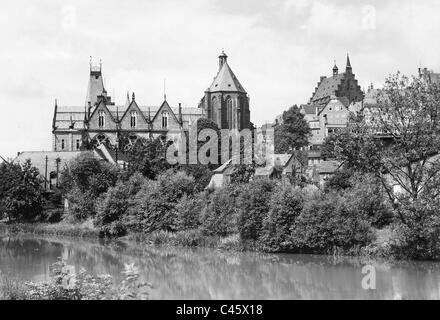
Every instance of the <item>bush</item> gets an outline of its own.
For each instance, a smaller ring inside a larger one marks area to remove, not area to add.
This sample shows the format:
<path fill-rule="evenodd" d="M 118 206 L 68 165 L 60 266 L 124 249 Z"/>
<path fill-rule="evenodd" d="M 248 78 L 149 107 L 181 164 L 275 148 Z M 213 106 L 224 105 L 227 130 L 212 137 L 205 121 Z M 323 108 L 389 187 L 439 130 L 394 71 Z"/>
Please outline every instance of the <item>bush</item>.
<path fill-rule="evenodd" d="M 242 191 L 238 202 L 239 206 L 238 228 L 242 240 L 257 240 L 261 236 L 263 220 L 269 211 L 270 208 L 269 203 L 270 197 L 275 185 L 274 181 L 264 180 L 257 180 L 245 185 Z"/>
<path fill-rule="evenodd" d="M 96 215 L 95 204 L 96 198 L 90 193 L 82 191 L 76 186 L 67 193 L 66 197 L 69 205 L 68 209 L 68 213 L 73 219 L 73 221 L 78 221 L 85 220 L 90 217 L 94 217 Z"/>
<path fill-rule="evenodd" d="M 101 228 L 101 232 L 106 235 L 120 236 L 125 234 L 127 230 L 125 225 L 123 219 L 127 213 L 128 208 L 132 205 L 135 196 L 140 190 L 146 180 L 139 172 L 130 177 L 128 181 L 124 182 L 119 182 L 115 187 L 111 187 L 99 200 L 97 204 L 97 214 L 95 222 L 95 225 Z"/>
<path fill-rule="evenodd" d="M 233 186 L 229 186 L 224 188 L 216 190 L 211 194 L 207 204 L 203 209 L 202 218 L 202 225 L 201 227 L 204 235 L 225 237 L 237 232 L 237 198 L 239 190 Z"/>
<path fill-rule="evenodd" d="M 138 231 L 151 232 L 160 230 L 167 231 L 176 231 L 177 219 L 175 207 L 179 200 L 185 195 L 189 196 L 193 194 L 195 189 L 195 185 L 194 178 L 189 176 L 183 172 L 176 172 L 169 170 L 159 176 L 157 181 L 151 181 L 144 186 L 134 199 L 133 205 L 130 209 L 129 219 L 128 223 Z"/>
<path fill-rule="evenodd" d="M 176 218 L 176 229 L 180 231 L 194 229 L 198 228 L 201 224 L 201 216 L 205 201 L 203 195 L 194 196 L 190 196 L 184 195 L 177 203 L 174 209 Z"/>
<path fill-rule="evenodd" d="M 33 220 L 41 214 L 43 206 L 42 189 L 38 169 L 32 166 L 31 162 L 28 160 L 23 165 L 2 163 L 0 166 L 0 213 L 6 215 L 10 221 L 14 220 L 20 222 Z"/>
<path fill-rule="evenodd" d="M 360 247 L 368 245 L 374 238 L 370 223 L 367 218 L 363 216 L 343 197 L 335 193 L 327 193 L 329 194 L 318 195 L 314 199 L 310 199 L 305 203 L 303 211 L 296 220 L 293 226 L 291 239 L 293 246 L 301 251 L 315 253 L 334 253 L 336 249 L 355 253 Z"/>
<path fill-rule="evenodd" d="M 263 221 L 263 233 L 261 239 L 264 250 L 272 252 L 285 251 L 291 249 L 290 237 L 291 233 L 291 229 L 297 217 L 301 214 L 304 203 L 303 195 L 300 189 L 289 185 L 278 185 L 275 189 L 270 200 L 270 208 L 269 212 Z"/>
<path fill-rule="evenodd" d="M 423 201 L 413 203 L 405 203 L 400 209 L 403 218 L 405 222 L 399 221 L 395 226 L 395 236 L 391 243 L 391 249 L 393 254 L 401 258 L 408 258 L 422 260 L 440 260 L 440 214 L 438 211 L 438 205 Z"/>

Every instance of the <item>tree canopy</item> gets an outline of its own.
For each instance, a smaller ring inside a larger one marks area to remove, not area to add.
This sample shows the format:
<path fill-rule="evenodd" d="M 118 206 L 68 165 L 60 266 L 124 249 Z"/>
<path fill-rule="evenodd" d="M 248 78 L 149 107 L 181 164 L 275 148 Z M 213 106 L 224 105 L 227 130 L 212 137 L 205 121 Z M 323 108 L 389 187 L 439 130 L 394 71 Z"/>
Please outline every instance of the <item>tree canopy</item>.
<path fill-rule="evenodd" d="M 288 153 L 294 150 L 308 145 L 311 132 L 308 123 L 304 118 L 299 109 L 295 104 L 283 113 L 283 122 L 275 127 L 275 153 Z"/>

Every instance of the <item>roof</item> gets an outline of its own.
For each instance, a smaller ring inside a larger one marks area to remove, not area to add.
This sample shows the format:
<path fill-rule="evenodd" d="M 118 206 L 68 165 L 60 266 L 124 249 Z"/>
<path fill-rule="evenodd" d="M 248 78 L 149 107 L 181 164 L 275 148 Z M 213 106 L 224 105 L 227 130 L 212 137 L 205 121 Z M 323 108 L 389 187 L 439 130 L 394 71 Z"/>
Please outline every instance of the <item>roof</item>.
<path fill-rule="evenodd" d="M 215 173 L 222 173 L 228 168 L 232 161 L 232 159 L 229 160 L 213 171 Z"/>
<path fill-rule="evenodd" d="M 214 79 L 213 83 L 211 85 L 208 90 L 211 92 L 224 91 L 236 91 L 246 93 L 246 92 L 229 66 L 227 62 L 224 62 L 218 73 Z"/>
<path fill-rule="evenodd" d="M 272 166 L 268 167 L 257 167 L 255 170 L 255 176 L 270 176 L 272 173 L 274 169 L 274 167 Z"/>
<path fill-rule="evenodd" d="M 65 166 L 69 164 L 72 160 L 79 156 L 83 151 L 74 151 L 70 152 L 66 151 L 27 151 L 25 152 L 21 152 L 13 161 L 13 163 L 24 164 L 28 160 L 30 160 L 32 165 L 37 168 L 42 176 L 45 176 L 46 158 L 47 156 L 47 175 L 49 176 L 50 172 L 56 172 L 57 168 L 57 164 L 56 160 L 60 159 L 59 166 L 58 164 L 59 171 L 63 170 Z"/>
<path fill-rule="evenodd" d="M 341 165 L 342 164 L 338 161 L 333 160 L 329 160 L 327 161 L 323 161 L 317 165 L 317 171 L 321 174 L 332 174 L 337 170 L 338 170 Z"/>
<path fill-rule="evenodd" d="M 316 113 L 317 106 L 316 105 L 308 104 L 306 105 L 301 105 L 301 111 L 302 109 L 304 113 L 307 114 L 311 115 L 315 115 Z"/>
<path fill-rule="evenodd" d="M 274 165 L 279 166 L 285 167 L 293 156 L 292 154 L 274 154 L 273 161 L 274 159 Z"/>
<path fill-rule="evenodd" d="M 345 77 L 345 73 L 341 73 L 339 74 L 331 77 L 327 77 L 323 78 L 321 82 L 319 84 L 311 100 L 312 101 L 314 101 L 329 97 L 332 95 L 335 95 L 337 90 L 339 86 L 342 82 Z"/>

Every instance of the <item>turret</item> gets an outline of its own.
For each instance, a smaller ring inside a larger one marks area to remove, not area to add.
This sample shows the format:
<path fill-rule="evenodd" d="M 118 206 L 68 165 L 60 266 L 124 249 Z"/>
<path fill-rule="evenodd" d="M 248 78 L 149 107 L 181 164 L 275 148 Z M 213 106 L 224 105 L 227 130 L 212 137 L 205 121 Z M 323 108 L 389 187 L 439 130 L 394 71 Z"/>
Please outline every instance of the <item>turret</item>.
<path fill-rule="evenodd" d="M 222 52 L 219 56 L 219 70 L 221 69 L 223 65 L 227 62 L 227 57 L 228 57 L 225 53 L 223 49 Z"/>

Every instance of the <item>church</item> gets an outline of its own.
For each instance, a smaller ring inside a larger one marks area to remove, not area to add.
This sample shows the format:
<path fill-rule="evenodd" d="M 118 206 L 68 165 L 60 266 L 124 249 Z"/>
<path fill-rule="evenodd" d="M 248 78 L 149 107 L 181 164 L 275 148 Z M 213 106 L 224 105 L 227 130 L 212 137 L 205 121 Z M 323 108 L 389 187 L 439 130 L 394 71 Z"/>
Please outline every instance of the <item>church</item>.
<path fill-rule="evenodd" d="M 116 105 L 104 87 L 102 64 L 94 67 L 91 62 L 86 102 L 84 106 L 71 106 L 59 105 L 57 101 L 55 103 L 52 128 L 53 137 L 52 146 L 53 151 L 73 151 L 82 150 L 87 145 L 95 147 L 105 143 L 115 147 L 119 145 L 121 135 L 128 137 L 129 144 L 134 144 L 138 138 L 153 139 L 163 135 L 167 136 L 180 135 L 182 131 L 186 131 L 200 118 L 208 118 L 215 122 L 220 129 L 236 129 L 240 130 L 251 127 L 248 95 L 228 64 L 226 55 L 223 50 L 219 57 L 219 70 L 212 84 L 205 92 L 198 107 L 184 108 L 180 104 L 176 106 L 170 106 L 165 97 L 161 105 L 147 105 L 141 104 L 136 101 L 135 93 L 128 94 L 124 105 Z"/>

